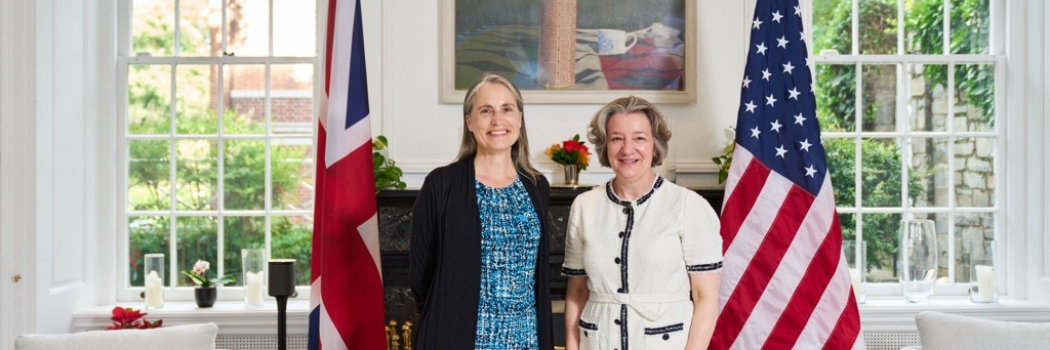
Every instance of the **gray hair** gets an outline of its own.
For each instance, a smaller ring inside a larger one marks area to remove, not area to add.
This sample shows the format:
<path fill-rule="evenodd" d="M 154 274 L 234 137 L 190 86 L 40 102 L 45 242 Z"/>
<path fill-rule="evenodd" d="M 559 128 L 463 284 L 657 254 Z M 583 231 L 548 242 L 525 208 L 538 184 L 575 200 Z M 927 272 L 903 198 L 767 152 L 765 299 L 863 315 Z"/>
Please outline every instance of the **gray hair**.
<path fill-rule="evenodd" d="M 654 105 L 645 99 L 633 96 L 629 96 L 616 99 L 601 108 L 592 119 L 589 126 L 588 140 L 595 145 L 599 161 L 602 166 L 609 167 L 607 144 L 608 138 L 607 127 L 609 119 L 615 114 L 625 114 L 642 113 L 647 116 L 653 134 L 655 149 L 652 160 L 651 167 L 660 166 L 666 157 L 669 149 L 669 142 L 672 135 L 662 115 Z"/>
<path fill-rule="evenodd" d="M 509 80 L 499 75 L 492 73 L 485 73 L 477 80 L 467 92 L 463 104 L 463 132 L 461 146 L 456 161 L 477 155 L 477 141 L 474 135 L 470 132 L 465 118 L 470 115 L 474 107 L 476 96 L 481 87 L 491 84 L 505 86 L 515 97 L 517 107 L 522 119 L 520 131 L 518 140 L 512 145 L 511 154 L 516 170 L 525 175 L 535 182 L 537 177 L 541 175 L 531 163 L 524 116 L 524 105 L 520 90 Z"/>

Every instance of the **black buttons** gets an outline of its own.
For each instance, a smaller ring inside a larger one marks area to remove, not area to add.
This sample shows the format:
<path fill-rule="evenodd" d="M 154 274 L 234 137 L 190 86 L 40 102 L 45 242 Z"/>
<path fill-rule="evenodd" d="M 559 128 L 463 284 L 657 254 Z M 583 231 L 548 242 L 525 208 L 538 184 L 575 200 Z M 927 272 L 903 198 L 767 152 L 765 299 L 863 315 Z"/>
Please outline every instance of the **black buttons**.
<path fill-rule="evenodd" d="M 623 208 L 623 213 L 625 214 L 629 214 L 630 209 L 628 208 Z"/>
<path fill-rule="evenodd" d="M 619 293 L 625 293 L 624 289 L 622 288 L 618 288 L 617 291 Z"/>
<path fill-rule="evenodd" d="M 669 334 L 664 334 L 662 337 L 664 341 L 669 340 Z"/>
<path fill-rule="evenodd" d="M 622 231 L 618 233 L 618 237 L 621 238 L 623 238 L 625 234 L 626 233 Z"/>
<path fill-rule="evenodd" d="M 619 257 L 616 257 L 614 260 L 616 264 L 620 264 L 621 260 Z"/>
<path fill-rule="evenodd" d="M 622 322 L 618 319 L 615 319 L 614 322 L 616 325 L 620 325 L 621 323 Z"/>

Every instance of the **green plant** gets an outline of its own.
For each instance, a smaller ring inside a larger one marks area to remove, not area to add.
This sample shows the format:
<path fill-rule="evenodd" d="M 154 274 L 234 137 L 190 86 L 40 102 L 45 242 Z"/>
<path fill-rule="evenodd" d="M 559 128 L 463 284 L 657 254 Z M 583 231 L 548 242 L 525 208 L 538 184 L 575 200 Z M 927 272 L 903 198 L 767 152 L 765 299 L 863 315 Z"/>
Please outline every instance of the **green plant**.
<path fill-rule="evenodd" d="M 395 161 L 384 156 L 381 151 L 387 149 L 389 145 L 387 138 L 383 135 L 379 135 L 372 141 L 374 172 L 376 193 L 378 194 L 382 189 L 389 188 L 403 189 L 406 188 L 406 183 L 402 181 L 403 171 L 396 165 Z"/>
<path fill-rule="evenodd" d="M 221 277 L 215 278 L 207 278 L 207 271 L 210 267 L 210 263 L 203 260 L 198 260 L 194 265 L 193 270 L 184 270 L 180 272 L 187 276 L 202 288 L 210 288 L 223 285 L 227 283 L 231 283 L 236 281 L 236 278 L 231 274 L 227 274 Z"/>
<path fill-rule="evenodd" d="M 721 184 L 725 183 L 728 179 L 729 171 L 733 157 L 732 156 L 736 146 L 735 137 L 735 126 L 727 128 L 726 135 L 729 140 L 728 144 L 723 148 L 719 156 L 715 157 L 712 157 L 712 161 L 718 166 L 719 170 L 718 183 Z"/>

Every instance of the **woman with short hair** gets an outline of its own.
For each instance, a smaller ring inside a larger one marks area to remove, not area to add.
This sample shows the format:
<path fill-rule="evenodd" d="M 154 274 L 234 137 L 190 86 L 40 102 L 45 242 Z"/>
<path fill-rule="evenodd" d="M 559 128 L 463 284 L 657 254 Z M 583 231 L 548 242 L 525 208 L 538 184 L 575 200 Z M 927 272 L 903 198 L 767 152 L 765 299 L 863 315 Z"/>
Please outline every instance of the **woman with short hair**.
<path fill-rule="evenodd" d="M 631 96 L 614 100 L 602 108 L 591 121 L 588 138 L 595 145 L 599 162 L 613 170 L 615 177 L 606 184 L 578 196 L 571 207 L 562 273 L 569 277 L 565 313 L 567 349 L 707 349 L 718 314 L 719 272 L 722 266 L 721 242 L 718 217 L 707 201 L 692 191 L 665 180 L 652 170 L 666 159 L 671 132 L 656 107 L 644 99 Z"/>
<path fill-rule="evenodd" d="M 435 169 L 427 177 L 416 200 L 412 220 L 412 235 L 410 245 L 410 284 L 421 318 L 414 345 L 415 349 L 552 349 L 551 307 L 548 276 L 548 219 L 549 183 L 531 164 L 521 94 L 511 82 L 499 75 L 485 74 L 469 89 L 464 100 L 463 137 L 457 160 L 452 164 Z"/>

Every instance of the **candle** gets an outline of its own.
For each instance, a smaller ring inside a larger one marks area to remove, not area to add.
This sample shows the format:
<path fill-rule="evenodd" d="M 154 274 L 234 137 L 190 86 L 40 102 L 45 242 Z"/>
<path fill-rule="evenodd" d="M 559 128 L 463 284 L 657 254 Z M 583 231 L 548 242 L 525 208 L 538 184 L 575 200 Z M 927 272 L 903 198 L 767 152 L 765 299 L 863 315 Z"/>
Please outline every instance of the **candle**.
<path fill-rule="evenodd" d="M 264 292 L 263 283 L 263 271 L 258 272 L 246 272 L 245 276 L 246 278 L 246 302 L 248 306 L 261 306 L 263 303 Z"/>
<path fill-rule="evenodd" d="M 994 271 L 992 266 L 984 265 L 976 265 L 975 267 L 978 283 L 978 297 L 981 302 L 994 302 L 995 300 L 996 290 L 994 278 Z"/>
<path fill-rule="evenodd" d="M 862 283 L 860 269 L 850 268 L 849 272 L 851 279 L 851 283 L 853 288 L 853 292 L 858 303 L 861 303 L 863 293 L 862 290 Z"/>
<path fill-rule="evenodd" d="M 146 308 L 158 308 L 163 306 L 163 279 L 158 275 L 157 271 L 153 270 L 148 273 L 145 279 L 145 290 Z"/>

